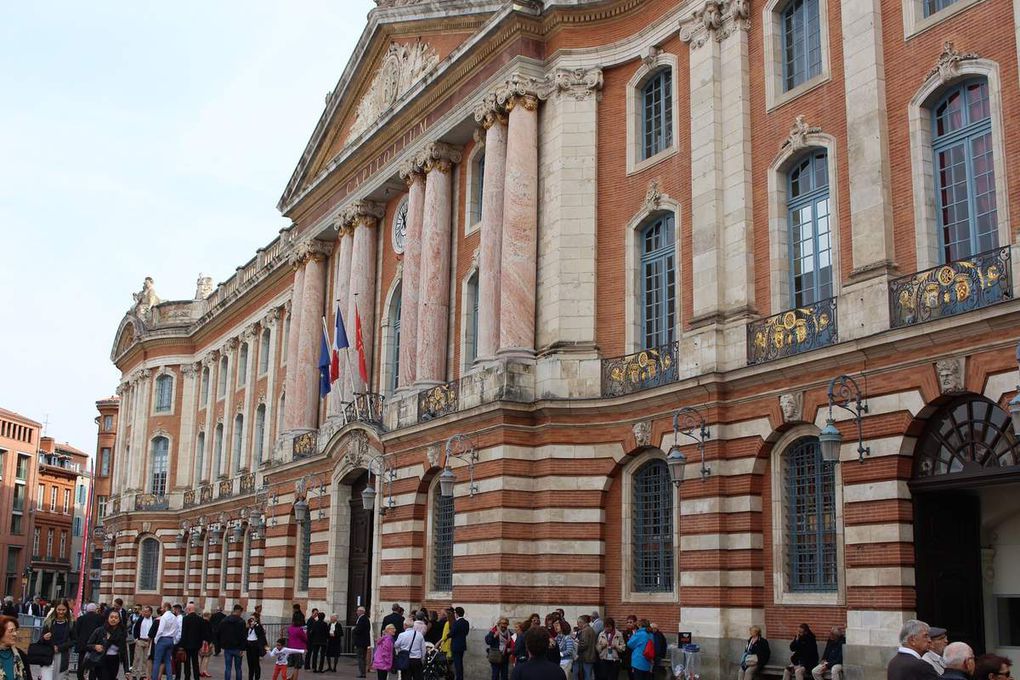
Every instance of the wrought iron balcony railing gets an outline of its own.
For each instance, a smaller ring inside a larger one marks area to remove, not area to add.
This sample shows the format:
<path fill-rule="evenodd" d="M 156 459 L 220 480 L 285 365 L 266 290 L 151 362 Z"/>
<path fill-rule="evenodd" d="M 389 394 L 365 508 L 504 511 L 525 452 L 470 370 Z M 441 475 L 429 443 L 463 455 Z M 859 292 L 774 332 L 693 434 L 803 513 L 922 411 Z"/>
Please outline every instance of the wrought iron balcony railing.
<path fill-rule="evenodd" d="M 622 356 L 601 359 L 601 396 L 606 397 L 615 397 L 655 387 L 677 381 L 679 375 L 678 364 L 679 342 L 676 341 Z"/>
<path fill-rule="evenodd" d="M 140 494 L 135 496 L 135 511 L 150 511 L 167 510 L 169 507 L 169 499 L 165 496 L 160 496 L 153 494 Z"/>
<path fill-rule="evenodd" d="M 206 504 L 212 502 L 213 498 L 213 485 L 206 485 L 199 488 L 200 504 Z"/>
<path fill-rule="evenodd" d="M 896 328 L 947 317 L 982 308 L 1010 299 L 1012 295 L 1010 284 L 1010 248 L 1006 246 L 975 255 L 967 259 L 959 260 L 894 279 L 890 281 L 889 296 L 891 327 Z"/>
<path fill-rule="evenodd" d="M 185 508 L 195 506 L 197 503 L 197 494 L 195 490 L 186 490 L 183 495 L 183 505 Z"/>
<path fill-rule="evenodd" d="M 418 393 L 418 422 L 425 422 L 454 413 L 458 410 L 459 398 L 459 381 L 454 381 L 433 387 Z"/>
<path fill-rule="evenodd" d="M 294 459 L 305 458 L 314 455 L 317 450 L 317 434 L 314 430 L 310 432 L 305 432 L 294 437 L 292 441 L 292 456 Z"/>
<path fill-rule="evenodd" d="M 233 481 L 229 479 L 218 481 L 217 488 L 218 493 L 217 498 L 226 498 L 233 495 Z"/>
<path fill-rule="evenodd" d="M 837 299 L 832 297 L 807 306 L 793 309 L 749 323 L 747 327 L 747 364 L 753 365 L 771 361 L 824 347 L 837 342 Z"/>
<path fill-rule="evenodd" d="M 256 476 L 254 472 L 245 473 L 240 476 L 239 489 L 240 493 L 251 493 L 255 491 Z"/>
<path fill-rule="evenodd" d="M 383 423 L 383 405 L 384 399 L 383 395 L 375 393 L 356 393 L 352 401 L 345 404 L 344 409 L 345 422 L 364 422 L 381 428 Z"/>

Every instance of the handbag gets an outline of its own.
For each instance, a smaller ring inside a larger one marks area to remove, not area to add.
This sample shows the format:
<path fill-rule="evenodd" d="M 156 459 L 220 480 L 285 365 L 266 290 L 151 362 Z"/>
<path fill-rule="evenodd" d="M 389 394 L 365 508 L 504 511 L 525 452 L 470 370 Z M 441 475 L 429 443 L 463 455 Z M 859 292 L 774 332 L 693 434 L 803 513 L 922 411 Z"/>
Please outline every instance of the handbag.
<path fill-rule="evenodd" d="M 489 663 L 495 665 L 499 665 L 503 663 L 504 657 L 503 653 L 496 647 L 489 647 L 487 650 L 487 659 Z"/>
<path fill-rule="evenodd" d="M 656 657 L 655 652 L 655 647 L 653 639 L 649 638 L 645 645 L 642 653 L 644 658 L 649 661 L 654 661 Z"/>
<path fill-rule="evenodd" d="M 54 658 L 54 649 L 53 644 L 41 641 L 29 644 L 27 651 L 26 656 L 30 665 L 47 666 L 52 665 Z"/>
<path fill-rule="evenodd" d="M 410 649 L 400 651 L 395 655 L 393 669 L 399 671 L 405 671 L 410 669 Z M 413 648 L 416 639 L 417 631 L 412 634 L 412 639 L 410 647 Z"/>

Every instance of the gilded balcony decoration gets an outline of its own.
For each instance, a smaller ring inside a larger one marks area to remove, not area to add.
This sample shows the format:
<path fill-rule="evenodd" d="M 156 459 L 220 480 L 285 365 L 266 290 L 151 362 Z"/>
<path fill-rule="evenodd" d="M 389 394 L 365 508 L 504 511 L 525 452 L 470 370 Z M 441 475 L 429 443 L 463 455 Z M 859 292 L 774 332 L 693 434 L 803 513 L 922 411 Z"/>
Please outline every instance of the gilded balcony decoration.
<path fill-rule="evenodd" d="M 747 364 L 752 365 L 767 362 L 827 346 L 837 342 L 837 301 L 834 297 L 819 301 L 808 306 L 793 309 L 749 323 L 747 327 Z"/>
<path fill-rule="evenodd" d="M 148 511 L 165 510 L 169 508 L 169 503 L 167 497 L 163 496 L 157 496 L 153 494 L 140 494 L 135 496 L 135 511 Z"/>
<path fill-rule="evenodd" d="M 292 444 L 293 458 L 300 458 L 310 456 L 316 454 L 317 440 L 317 432 L 306 432 L 294 437 Z"/>
<path fill-rule="evenodd" d="M 218 497 L 223 498 L 231 496 L 233 493 L 233 484 L 232 480 L 228 479 L 226 480 L 222 480 L 218 482 Z"/>
<path fill-rule="evenodd" d="M 1012 295 L 1009 278 L 1011 258 L 1009 247 L 1002 247 L 979 254 L 967 259 L 959 260 L 891 280 L 889 292 L 891 323 L 892 328 L 921 323 L 982 308 L 1010 299 Z"/>
<path fill-rule="evenodd" d="M 250 493 L 255 491 L 255 472 L 248 473 L 242 474 L 240 478 L 239 488 L 241 493 Z"/>
<path fill-rule="evenodd" d="M 458 408 L 459 398 L 459 384 L 455 382 L 449 382 L 418 393 L 418 422 L 426 422 L 456 412 Z"/>
<path fill-rule="evenodd" d="M 188 490 L 184 492 L 183 499 L 183 503 L 184 507 L 191 507 L 197 505 L 197 495 L 195 490 Z"/>
<path fill-rule="evenodd" d="M 384 397 L 376 393 L 359 393 L 355 395 L 354 400 L 345 404 L 344 409 L 345 422 L 362 422 L 382 428 L 383 404 Z"/>
<path fill-rule="evenodd" d="M 601 363 L 601 393 L 603 397 L 620 396 L 670 383 L 678 380 L 678 363 L 679 341 L 669 343 L 630 354 L 617 357 L 603 359 Z"/>
<path fill-rule="evenodd" d="M 210 484 L 205 486 L 201 487 L 199 491 L 200 495 L 200 503 L 204 504 L 209 503 L 213 500 L 213 488 Z"/>
<path fill-rule="evenodd" d="M 116 497 L 111 500 L 112 514 L 119 514 L 121 507 L 121 499 L 118 497 Z"/>

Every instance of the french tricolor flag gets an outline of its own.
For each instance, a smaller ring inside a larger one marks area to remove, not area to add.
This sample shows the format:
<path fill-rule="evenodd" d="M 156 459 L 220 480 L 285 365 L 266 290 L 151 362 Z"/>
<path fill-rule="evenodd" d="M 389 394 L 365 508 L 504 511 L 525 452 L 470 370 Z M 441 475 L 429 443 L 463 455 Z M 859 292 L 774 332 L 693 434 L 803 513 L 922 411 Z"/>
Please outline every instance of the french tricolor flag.
<path fill-rule="evenodd" d="M 330 368 L 330 383 L 335 382 L 339 377 L 340 364 L 339 355 L 339 350 L 349 348 L 349 343 L 342 317 L 339 300 L 335 307 L 335 330 L 332 344 L 332 348 Z"/>

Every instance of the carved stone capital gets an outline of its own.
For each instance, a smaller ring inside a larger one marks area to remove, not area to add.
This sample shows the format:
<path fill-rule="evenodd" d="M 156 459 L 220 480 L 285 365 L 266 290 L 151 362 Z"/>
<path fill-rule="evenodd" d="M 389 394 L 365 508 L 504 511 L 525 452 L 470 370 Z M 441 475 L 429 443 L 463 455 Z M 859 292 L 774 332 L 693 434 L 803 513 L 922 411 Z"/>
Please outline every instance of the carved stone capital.
<path fill-rule="evenodd" d="M 519 106 L 528 111 L 536 111 L 538 107 L 539 99 L 536 95 L 528 94 L 516 95 L 511 95 L 506 103 L 506 107 L 508 112 Z"/>
<path fill-rule="evenodd" d="M 288 260 L 292 267 L 296 267 L 302 265 L 310 260 L 323 260 L 327 258 L 332 251 L 332 243 L 314 239 L 309 239 L 295 244 L 289 256 Z"/>
<path fill-rule="evenodd" d="M 585 100 L 601 91 L 604 82 L 602 69 L 598 68 L 587 69 L 581 68 L 568 70 L 562 69 L 553 72 L 546 77 L 547 89 L 544 98 L 557 94 L 570 97 L 575 100 Z"/>
<path fill-rule="evenodd" d="M 943 45 L 943 49 L 936 63 L 932 68 L 927 75 L 926 80 L 930 79 L 937 76 L 942 83 L 946 83 L 956 78 L 959 74 L 959 68 L 961 63 L 965 61 L 978 59 L 979 55 L 972 52 L 961 52 L 955 49 L 953 41 L 945 41 Z"/>
<path fill-rule="evenodd" d="M 424 170 L 418 162 L 417 155 L 414 157 L 406 160 L 401 163 L 398 169 L 398 174 L 409 188 L 417 181 L 424 182 Z"/>
<path fill-rule="evenodd" d="M 799 150 L 809 145 L 807 139 L 809 135 L 821 133 L 821 127 L 807 125 L 804 115 L 797 115 L 788 135 L 781 147 L 783 149 Z"/>
<path fill-rule="evenodd" d="M 340 219 L 345 228 L 352 230 L 360 226 L 373 227 L 385 217 L 385 205 L 369 200 L 355 200 L 346 206 L 341 212 Z"/>
<path fill-rule="evenodd" d="M 495 93 L 489 93 L 475 109 L 474 114 L 475 121 L 484 129 L 488 129 L 498 122 L 505 125 L 507 123 L 506 110 L 497 100 Z"/>
<path fill-rule="evenodd" d="M 187 363 L 181 365 L 181 371 L 184 378 L 189 379 L 194 378 L 198 374 L 201 369 L 201 362 L 197 363 Z"/>
<path fill-rule="evenodd" d="M 694 11 L 692 15 L 681 21 L 680 28 L 680 37 L 683 42 L 690 44 L 692 49 L 700 47 L 710 38 L 719 43 L 738 30 L 748 30 L 750 26 L 750 13 L 749 0 L 705 0 L 701 8 Z"/>
<path fill-rule="evenodd" d="M 238 347 L 240 343 L 238 337 L 232 337 L 227 340 L 224 344 L 224 350 L 230 352 L 235 351 Z"/>
<path fill-rule="evenodd" d="M 274 307 L 269 310 L 263 318 L 261 322 L 264 328 L 271 328 L 275 326 L 281 315 L 281 311 L 279 307 Z"/>
<path fill-rule="evenodd" d="M 449 173 L 454 165 L 462 160 L 461 148 L 444 142 L 429 142 L 417 155 L 416 159 L 426 173 L 436 169 L 444 173 Z"/>

